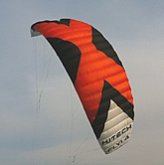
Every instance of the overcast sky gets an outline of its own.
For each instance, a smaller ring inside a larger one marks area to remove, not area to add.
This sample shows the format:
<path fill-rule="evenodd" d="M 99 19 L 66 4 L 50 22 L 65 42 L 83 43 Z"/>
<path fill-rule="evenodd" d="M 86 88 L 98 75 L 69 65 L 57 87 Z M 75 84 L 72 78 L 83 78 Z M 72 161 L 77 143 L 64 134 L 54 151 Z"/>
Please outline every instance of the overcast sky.
<path fill-rule="evenodd" d="M 0 164 L 5 165 L 70 165 L 73 160 L 76 165 L 128 165 L 163 165 L 164 161 L 164 80 L 164 0 L 151 0 L 147 1 L 135 0 L 54 0 L 1 0 L 0 9 L 0 84 Z M 131 85 L 135 106 L 135 120 L 133 132 L 131 139 L 128 144 L 109 155 L 104 155 L 96 141 L 78 98 L 70 81 L 66 73 L 56 55 L 42 37 L 30 38 L 30 26 L 37 21 L 46 20 L 58 20 L 62 18 L 71 18 L 80 20 L 88 23 L 99 29 L 113 46 L 118 54 L 126 70 Z M 38 96 L 41 92 L 40 108 L 37 108 Z"/>

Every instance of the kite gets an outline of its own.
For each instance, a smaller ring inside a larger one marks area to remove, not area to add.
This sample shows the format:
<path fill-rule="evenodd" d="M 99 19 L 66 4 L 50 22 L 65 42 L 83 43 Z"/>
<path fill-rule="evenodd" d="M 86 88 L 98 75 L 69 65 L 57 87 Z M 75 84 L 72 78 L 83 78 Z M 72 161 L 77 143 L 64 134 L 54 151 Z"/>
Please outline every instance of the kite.
<path fill-rule="evenodd" d="M 129 140 L 133 126 L 134 114 L 133 107 L 134 109 L 132 94 L 128 79 L 123 66 L 115 51 L 111 45 L 97 29 L 86 23 L 77 20 L 69 19 L 63 19 L 59 20 L 49 21 L 48 20 L 35 23 L 31 27 L 31 37 L 42 35 L 45 37 L 56 53 L 69 76 L 73 84 L 82 104 L 87 117 L 90 123 L 94 133 L 101 147 L 106 154 L 110 153 L 121 147 L 123 145 Z"/>

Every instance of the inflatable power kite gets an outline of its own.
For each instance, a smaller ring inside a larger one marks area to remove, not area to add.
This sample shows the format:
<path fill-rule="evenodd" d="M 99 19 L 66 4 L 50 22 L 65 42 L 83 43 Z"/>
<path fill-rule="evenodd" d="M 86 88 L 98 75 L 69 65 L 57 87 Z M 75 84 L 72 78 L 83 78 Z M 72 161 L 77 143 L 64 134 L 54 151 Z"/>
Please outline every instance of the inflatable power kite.
<path fill-rule="evenodd" d="M 121 62 L 116 53 L 108 41 L 103 36 L 100 32 L 90 25 L 80 21 L 69 19 L 62 19 L 59 21 L 44 21 L 33 24 L 31 28 L 31 36 L 43 35 L 48 41 L 57 54 L 65 68 L 75 88 L 83 106 L 89 121 L 98 140 L 104 152 L 107 154 L 119 148 L 129 140 L 132 128 L 134 115 L 133 106 L 133 99 L 127 76 Z"/>

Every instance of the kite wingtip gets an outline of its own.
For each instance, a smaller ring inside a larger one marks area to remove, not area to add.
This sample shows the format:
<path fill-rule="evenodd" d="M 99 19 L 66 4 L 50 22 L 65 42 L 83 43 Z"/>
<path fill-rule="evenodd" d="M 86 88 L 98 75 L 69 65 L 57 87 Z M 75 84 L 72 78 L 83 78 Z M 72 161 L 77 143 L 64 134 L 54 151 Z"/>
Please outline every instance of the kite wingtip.
<path fill-rule="evenodd" d="M 31 30 L 31 37 L 35 37 L 41 35 L 40 32 L 36 31 L 32 29 Z"/>

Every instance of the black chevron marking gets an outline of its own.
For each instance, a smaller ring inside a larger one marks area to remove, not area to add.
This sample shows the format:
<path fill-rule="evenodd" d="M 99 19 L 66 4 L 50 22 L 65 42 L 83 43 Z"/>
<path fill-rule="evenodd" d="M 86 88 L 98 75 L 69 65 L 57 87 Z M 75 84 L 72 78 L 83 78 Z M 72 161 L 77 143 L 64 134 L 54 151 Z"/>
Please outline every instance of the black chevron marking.
<path fill-rule="evenodd" d="M 60 19 L 60 21 L 54 20 L 56 21 L 52 21 L 58 24 L 63 24 L 69 26 L 70 24 L 70 19 Z"/>
<path fill-rule="evenodd" d="M 92 125 L 94 131 L 97 138 L 99 138 L 104 128 L 105 123 L 107 119 L 108 112 L 110 105 L 110 100 L 112 99 L 127 115 L 132 119 L 134 118 L 133 105 L 127 101 L 127 99 L 123 96 L 114 88 L 106 81 L 104 81 L 104 84 L 102 92 L 102 97 L 101 99 L 99 108 L 97 113 L 96 118 Z"/>
<path fill-rule="evenodd" d="M 44 22 L 48 23 L 52 23 L 53 22 L 59 24 L 63 24 L 69 26 L 70 24 L 70 19 L 60 19 L 59 21 L 57 20 L 50 21 L 48 20 L 40 21 L 35 23 L 31 26 L 31 30 L 32 28 L 34 31 L 34 26 L 37 24 L 44 23 Z"/>
<path fill-rule="evenodd" d="M 80 60 L 81 54 L 81 53 L 78 47 L 72 43 L 58 38 L 47 38 L 48 41 L 56 52 L 58 56 L 63 64 L 71 79 L 73 83 L 75 82 L 78 68 Z"/>
<path fill-rule="evenodd" d="M 111 58 L 118 64 L 122 66 L 122 64 L 113 48 L 111 45 L 104 37 L 99 31 L 92 27 L 92 41 L 94 45 L 95 45 L 97 49 L 101 51 L 106 55 Z"/>

